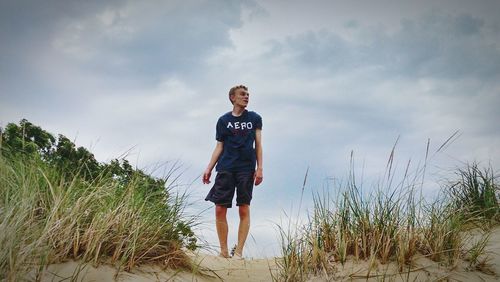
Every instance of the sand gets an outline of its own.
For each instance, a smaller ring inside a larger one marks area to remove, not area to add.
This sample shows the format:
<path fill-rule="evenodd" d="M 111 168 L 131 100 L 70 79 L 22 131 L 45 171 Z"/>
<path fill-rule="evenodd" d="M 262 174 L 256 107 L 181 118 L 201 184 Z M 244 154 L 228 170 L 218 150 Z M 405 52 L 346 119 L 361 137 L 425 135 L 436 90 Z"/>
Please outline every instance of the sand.
<path fill-rule="evenodd" d="M 73 261 L 48 266 L 41 276 L 41 281 L 59 281 L 63 280 L 80 281 L 195 281 L 273 281 L 273 276 L 277 277 L 278 270 L 277 263 L 278 259 L 249 259 L 243 260 L 227 259 L 203 253 L 190 254 L 198 267 L 196 272 L 185 272 L 166 269 L 156 265 L 149 265 L 137 267 L 130 272 L 118 271 L 113 267 L 108 265 L 102 265 L 97 267 Z M 470 268 L 468 262 L 460 261 L 453 267 L 446 267 L 421 256 L 415 257 L 415 263 L 410 271 L 406 270 L 399 274 L 396 264 L 376 265 L 368 274 L 369 262 L 349 260 L 345 265 L 335 264 L 336 274 L 318 274 L 309 278 L 309 281 L 439 281 L 500 281 L 500 226 L 493 230 L 486 250 L 487 262 L 480 271 Z M 66 279 L 72 276 L 77 279 Z"/>
<path fill-rule="evenodd" d="M 248 259 L 242 260 L 228 259 L 206 254 L 198 253 L 192 255 L 197 267 L 194 272 L 185 272 L 168 269 L 164 269 L 158 265 L 149 265 L 137 267 L 129 272 L 123 271 L 117 272 L 116 268 L 108 265 L 101 265 L 96 268 L 89 264 L 82 264 L 78 262 L 72 261 L 60 264 L 53 264 L 48 267 L 41 277 L 41 281 L 59 281 L 74 276 L 79 270 L 78 281 L 137 281 L 141 282 L 152 281 L 272 281 L 272 273 L 276 273 L 277 268 L 275 259 Z"/>

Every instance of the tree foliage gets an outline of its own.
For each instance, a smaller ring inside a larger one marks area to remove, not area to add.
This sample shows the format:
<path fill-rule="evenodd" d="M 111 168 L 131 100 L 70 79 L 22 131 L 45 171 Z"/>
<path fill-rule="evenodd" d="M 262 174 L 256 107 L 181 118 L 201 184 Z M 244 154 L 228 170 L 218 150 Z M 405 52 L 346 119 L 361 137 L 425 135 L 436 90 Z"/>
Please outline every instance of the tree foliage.
<path fill-rule="evenodd" d="M 99 163 L 91 152 L 82 146 L 78 147 L 69 139 L 60 133 L 57 138 L 52 134 L 33 124 L 26 119 L 22 119 L 19 124 L 9 123 L 4 130 L 0 129 L 1 137 L 1 152 L 4 157 L 21 157 L 27 159 L 37 159 L 42 160 L 45 164 L 53 166 L 59 169 L 61 173 L 69 177 L 78 176 L 90 181 L 94 180 L 97 177 L 110 177 L 125 185 L 134 177 L 139 176 L 143 181 L 147 189 L 152 189 L 154 190 L 164 188 L 165 181 L 161 179 L 157 179 L 149 175 L 138 169 L 132 167 L 127 159 L 114 159 L 107 163 Z"/>
<path fill-rule="evenodd" d="M 78 147 L 66 137 L 60 133 L 56 139 L 52 134 L 33 124 L 26 119 L 22 119 L 19 124 L 9 123 L 2 134 L 2 155 L 6 157 L 21 157 L 25 159 L 40 159 L 46 164 L 57 167 L 64 175 L 71 176 L 79 175 L 87 180 L 91 180 L 97 176 L 106 169 L 106 165 L 100 164 L 95 158 L 93 154 L 83 147 Z"/>

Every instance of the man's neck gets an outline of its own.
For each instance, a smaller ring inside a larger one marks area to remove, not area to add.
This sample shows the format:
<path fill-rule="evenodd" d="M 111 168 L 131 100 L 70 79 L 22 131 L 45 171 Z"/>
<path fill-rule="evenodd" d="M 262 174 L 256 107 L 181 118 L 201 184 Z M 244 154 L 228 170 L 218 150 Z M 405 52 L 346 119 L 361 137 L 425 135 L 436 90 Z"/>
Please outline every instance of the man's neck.
<path fill-rule="evenodd" d="M 232 115 L 237 117 L 242 115 L 245 110 L 245 108 L 244 107 L 234 106 L 232 111 Z"/>

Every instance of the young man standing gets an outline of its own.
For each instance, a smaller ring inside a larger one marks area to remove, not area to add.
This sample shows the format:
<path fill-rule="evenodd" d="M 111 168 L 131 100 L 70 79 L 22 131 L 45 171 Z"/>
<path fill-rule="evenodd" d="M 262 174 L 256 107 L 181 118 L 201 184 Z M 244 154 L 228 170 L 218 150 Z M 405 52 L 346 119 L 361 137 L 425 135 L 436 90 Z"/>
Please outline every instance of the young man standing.
<path fill-rule="evenodd" d="M 231 88 L 229 92 L 229 98 L 233 106 L 233 110 L 225 114 L 218 119 L 216 130 L 216 137 L 217 143 L 209 163 L 203 175 L 203 184 L 209 184 L 212 170 L 216 164 L 217 175 L 214 184 L 205 200 L 212 201 L 215 205 L 216 228 L 220 246 L 220 256 L 229 258 L 227 238 L 228 237 L 227 208 L 232 208 L 232 201 L 236 189 L 236 204 L 239 208 L 239 214 L 240 220 L 238 232 L 238 242 L 235 248 L 233 257 L 241 259 L 245 242 L 250 228 L 250 202 L 252 198 L 253 184 L 258 185 L 263 181 L 262 150 L 261 132 L 262 126 L 262 118 L 255 112 L 246 110 L 249 100 L 248 88 L 242 84 Z"/>

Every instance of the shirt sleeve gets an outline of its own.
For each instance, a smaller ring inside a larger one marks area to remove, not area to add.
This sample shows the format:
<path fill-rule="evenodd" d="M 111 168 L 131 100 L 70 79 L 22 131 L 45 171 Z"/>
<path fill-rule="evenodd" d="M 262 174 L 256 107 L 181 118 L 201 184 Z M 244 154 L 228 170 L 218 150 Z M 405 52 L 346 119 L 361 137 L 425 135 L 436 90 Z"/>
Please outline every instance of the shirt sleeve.
<path fill-rule="evenodd" d="M 256 123 L 255 128 L 258 129 L 262 129 L 262 117 L 260 115 L 256 114 L 256 120 L 255 125 Z"/>
<path fill-rule="evenodd" d="M 222 142 L 224 141 L 224 137 L 223 133 L 224 127 L 222 119 L 220 119 L 217 121 L 216 130 L 216 140 L 220 142 Z"/>

